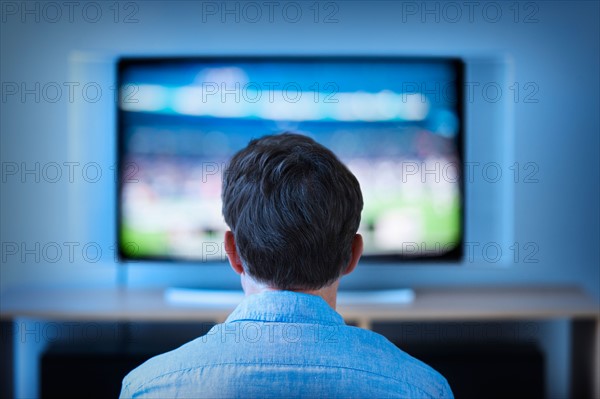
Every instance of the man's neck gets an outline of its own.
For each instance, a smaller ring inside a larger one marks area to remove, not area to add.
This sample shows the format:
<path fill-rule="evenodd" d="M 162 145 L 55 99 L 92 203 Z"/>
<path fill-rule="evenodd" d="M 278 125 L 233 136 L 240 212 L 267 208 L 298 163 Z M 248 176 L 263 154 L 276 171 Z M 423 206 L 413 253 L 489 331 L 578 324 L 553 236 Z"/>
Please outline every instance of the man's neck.
<path fill-rule="evenodd" d="M 339 284 L 339 279 L 332 284 L 326 287 L 316 290 L 288 290 L 290 291 L 308 294 L 318 296 L 326 301 L 332 309 L 336 309 L 337 292 Z M 250 278 L 246 274 L 242 274 L 241 281 L 244 292 L 246 296 L 268 291 L 277 291 L 280 290 L 257 282 Z"/>

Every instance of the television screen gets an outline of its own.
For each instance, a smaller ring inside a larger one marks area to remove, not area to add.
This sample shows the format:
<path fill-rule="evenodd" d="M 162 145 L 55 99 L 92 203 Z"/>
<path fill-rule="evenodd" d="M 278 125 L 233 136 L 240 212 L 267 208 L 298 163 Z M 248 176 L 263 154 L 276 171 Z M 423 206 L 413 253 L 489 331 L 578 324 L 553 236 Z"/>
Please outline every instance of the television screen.
<path fill-rule="evenodd" d="M 462 257 L 463 235 L 462 133 L 463 62 L 452 58 L 338 57 L 249 57 L 135 58 L 121 59 L 118 64 L 118 178 L 117 231 L 121 259 L 175 260 L 199 262 L 224 260 L 223 236 L 227 228 L 222 216 L 220 195 L 222 174 L 230 157 L 254 138 L 289 131 L 307 135 L 331 149 L 359 180 L 365 200 L 359 232 L 365 240 L 364 257 L 374 260 L 458 260 Z"/>

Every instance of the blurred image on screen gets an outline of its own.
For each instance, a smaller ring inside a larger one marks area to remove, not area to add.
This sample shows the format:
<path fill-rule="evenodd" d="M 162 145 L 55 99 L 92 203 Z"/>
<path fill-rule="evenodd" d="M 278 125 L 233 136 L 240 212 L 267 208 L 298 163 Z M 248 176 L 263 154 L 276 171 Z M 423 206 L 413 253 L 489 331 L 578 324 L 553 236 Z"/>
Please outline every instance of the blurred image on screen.
<path fill-rule="evenodd" d="M 462 162 L 462 63 L 456 59 L 354 58 L 321 57 L 317 58 L 233 58 L 149 59 L 125 59 L 120 61 L 118 71 L 119 92 L 118 119 L 120 182 L 118 229 L 121 254 L 127 259 L 165 259 L 187 261 L 224 260 L 223 235 L 228 228 L 222 217 L 220 196 L 222 173 L 230 157 L 254 138 L 289 131 L 307 135 L 329 148 L 345 163 L 358 179 L 363 193 L 364 207 L 359 233 L 364 237 L 366 257 L 423 259 L 456 258 L 462 253 L 463 221 Z"/>

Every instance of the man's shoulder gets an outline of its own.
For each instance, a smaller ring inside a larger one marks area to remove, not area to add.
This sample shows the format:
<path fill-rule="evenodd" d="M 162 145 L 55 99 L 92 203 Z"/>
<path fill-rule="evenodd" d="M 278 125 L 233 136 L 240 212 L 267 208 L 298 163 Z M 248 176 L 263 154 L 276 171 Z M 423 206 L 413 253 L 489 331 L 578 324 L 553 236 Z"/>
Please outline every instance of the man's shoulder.
<path fill-rule="evenodd" d="M 370 371 L 412 386 L 417 390 L 421 390 L 436 397 L 452 397 L 452 393 L 446 380 L 440 373 L 425 363 L 407 353 L 383 336 L 375 332 L 355 327 L 347 327 L 358 337 L 357 348 L 353 348 L 355 353 L 366 356 L 363 366 Z"/>
<path fill-rule="evenodd" d="M 175 377 L 179 373 L 193 366 L 194 363 L 193 358 L 194 347 L 198 347 L 200 337 L 187 343 L 176 349 L 153 357 L 143 363 L 127 374 L 123 380 L 122 386 L 121 397 L 127 398 L 132 397 L 134 393 L 139 393 L 146 386 L 150 386 L 157 380 L 172 375 Z"/>

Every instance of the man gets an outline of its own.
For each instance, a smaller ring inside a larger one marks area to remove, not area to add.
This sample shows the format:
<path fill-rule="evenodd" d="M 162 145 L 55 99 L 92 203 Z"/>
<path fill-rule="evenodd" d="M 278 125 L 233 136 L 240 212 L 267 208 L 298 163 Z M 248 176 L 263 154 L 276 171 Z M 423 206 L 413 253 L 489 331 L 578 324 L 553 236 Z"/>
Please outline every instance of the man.
<path fill-rule="evenodd" d="M 318 398 L 337 397 L 378 398 L 391 397 L 414 398 L 452 398 L 452 393 L 445 379 L 430 367 L 403 352 L 382 336 L 373 332 L 345 325 L 342 318 L 335 310 L 339 279 L 355 269 L 363 250 L 362 237 L 357 234 L 363 203 L 360 187 L 354 175 L 327 149 L 308 137 L 287 133 L 254 140 L 233 157 L 223 178 L 222 200 L 224 218 L 231 230 L 225 234 L 225 247 L 231 267 L 239 275 L 246 297 L 223 324 L 216 325 L 209 333 L 173 351 L 153 358 L 130 373 L 123 381 L 122 397 L 203 397 Z"/>

